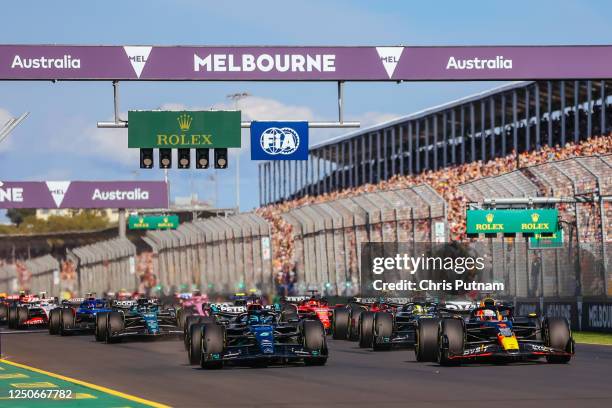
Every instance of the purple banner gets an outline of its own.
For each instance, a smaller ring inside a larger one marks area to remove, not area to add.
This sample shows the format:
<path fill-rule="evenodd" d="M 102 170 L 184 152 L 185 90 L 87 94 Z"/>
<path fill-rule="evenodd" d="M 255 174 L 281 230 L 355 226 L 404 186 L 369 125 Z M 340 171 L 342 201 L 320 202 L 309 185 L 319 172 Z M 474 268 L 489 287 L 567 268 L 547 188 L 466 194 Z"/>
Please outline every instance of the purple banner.
<path fill-rule="evenodd" d="M 168 208 L 168 190 L 165 182 L 154 181 L 48 181 L 46 182 L 0 182 L 0 209 L 19 208 L 53 209 L 64 208 L 85 209 L 108 208 L 143 209 L 152 208 Z"/>
<path fill-rule="evenodd" d="M 460 80 L 524 80 L 573 78 L 584 79 L 599 79 L 612 78 L 612 46 L 501 46 L 407 47 L 395 46 L 373 47 L 233 47 L 133 46 L 4 45 L 0 45 L 0 80 L 198 80 L 243 81 L 247 80 L 292 81 L 316 80 L 321 81 L 385 81 Z"/>

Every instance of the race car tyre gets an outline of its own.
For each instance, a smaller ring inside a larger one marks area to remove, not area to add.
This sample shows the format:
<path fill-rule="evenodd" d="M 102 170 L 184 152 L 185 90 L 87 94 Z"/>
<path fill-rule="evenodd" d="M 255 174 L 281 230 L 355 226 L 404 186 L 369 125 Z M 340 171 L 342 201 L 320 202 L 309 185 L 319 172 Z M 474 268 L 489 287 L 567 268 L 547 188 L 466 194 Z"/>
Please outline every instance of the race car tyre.
<path fill-rule="evenodd" d="M 425 319 L 419 319 L 415 331 L 415 357 L 418 362 L 432 362 L 436 361 L 438 349 L 438 333 L 439 319 L 435 318 L 427 318 Z"/>
<path fill-rule="evenodd" d="M 459 319 L 449 318 L 440 320 L 438 339 L 438 354 L 437 359 L 439 364 L 444 366 L 459 365 L 459 359 L 450 359 L 449 354 L 462 355 L 464 350 L 465 329 L 463 325 L 463 321 Z"/>
<path fill-rule="evenodd" d="M 545 345 L 552 348 L 569 352 L 571 349 L 571 331 L 568 323 L 565 318 L 557 317 L 547 317 L 544 322 L 544 337 Z M 545 356 L 548 363 L 562 364 L 567 363 L 571 360 L 571 355 L 555 355 L 551 356 Z"/>
<path fill-rule="evenodd" d="M 317 320 L 309 320 L 303 322 L 302 327 L 303 346 L 305 350 L 311 353 L 312 357 L 308 357 L 304 358 L 304 364 L 307 366 L 318 366 L 325 365 L 327 361 L 327 348 L 325 334 L 325 330 L 321 322 Z"/>
<path fill-rule="evenodd" d="M 5 304 L 0 304 L 0 321 L 2 321 L 8 318 L 8 306 Z"/>
<path fill-rule="evenodd" d="M 393 331 L 393 314 L 386 312 L 377 312 L 374 317 L 373 330 L 373 335 L 372 346 L 373 350 L 390 350 L 391 348 L 390 338 L 391 338 Z"/>
<path fill-rule="evenodd" d="M 95 323 L 94 335 L 97 342 L 101 342 L 105 340 L 106 336 L 106 332 L 108 323 L 108 312 L 100 312 L 96 314 Z"/>
<path fill-rule="evenodd" d="M 8 326 L 10 329 L 14 329 L 15 328 L 16 314 L 17 309 L 15 306 L 11 306 L 8 310 Z"/>
<path fill-rule="evenodd" d="M 69 334 L 70 329 L 73 329 L 75 325 L 75 318 L 74 314 L 73 309 L 69 308 L 61 308 L 60 311 L 60 330 L 59 332 L 61 336 L 65 336 Z"/>
<path fill-rule="evenodd" d="M 360 348 L 367 348 L 372 347 L 373 341 L 373 328 L 375 313 L 376 312 L 366 311 L 361 313 L 359 317 L 359 322 L 358 326 L 359 332 L 359 340 L 358 338 Z"/>
<path fill-rule="evenodd" d="M 214 323 L 204 324 L 202 329 L 201 354 L 200 364 L 202 368 L 209 369 L 219 369 L 223 367 L 222 354 L 225 348 L 225 327 Z"/>
<path fill-rule="evenodd" d="M 55 335 L 59 334 L 60 330 L 60 323 L 61 315 L 60 317 L 61 309 L 57 308 L 54 309 L 50 310 L 49 315 L 49 323 L 48 327 L 50 336 L 51 335 Z"/>
<path fill-rule="evenodd" d="M 21 306 L 17 308 L 16 320 L 16 324 L 15 329 L 20 329 L 24 328 L 25 323 L 28 319 L 29 315 L 27 307 L 23 306 Z"/>
<path fill-rule="evenodd" d="M 186 337 L 186 341 L 185 341 L 187 349 L 189 364 L 194 365 L 200 364 L 202 351 L 202 330 L 204 325 L 196 323 L 190 326 L 188 335 Z"/>
<path fill-rule="evenodd" d="M 184 330 L 186 321 L 190 315 L 191 316 L 194 312 L 190 309 L 188 309 L 181 308 L 177 310 L 177 315 L 176 313 L 177 319 L 177 326 L 178 326 L 180 330 Z"/>
<path fill-rule="evenodd" d="M 298 311 L 297 306 L 294 305 L 289 303 L 284 303 L 281 307 L 281 321 L 285 322 L 294 321 L 297 319 L 299 319 L 299 315 Z"/>
<path fill-rule="evenodd" d="M 196 315 L 189 315 L 188 317 L 187 315 L 184 325 L 184 341 L 185 349 L 187 350 L 189 343 L 190 328 L 195 324 L 201 324 L 205 322 L 201 321 L 202 316 Z"/>
<path fill-rule="evenodd" d="M 109 312 L 108 316 L 105 340 L 107 344 L 118 342 L 121 338 L 116 336 L 116 334 L 121 332 L 124 328 L 124 320 L 123 315 L 119 312 L 111 311 L 113 312 Z"/>
<path fill-rule="evenodd" d="M 358 331 L 357 322 L 359 321 L 359 317 L 362 312 L 367 311 L 364 307 L 357 305 L 351 305 L 349 324 L 348 333 L 348 340 L 353 341 L 358 340 Z"/>
<path fill-rule="evenodd" d="M 348 335 L 348 331 L 350 315 L 350 310 L 347 308 L 342 308 L 338 309 L 334 309 L 333 313 L 332 326 L 332 338 L 336 340 L 346 340 Z"/>

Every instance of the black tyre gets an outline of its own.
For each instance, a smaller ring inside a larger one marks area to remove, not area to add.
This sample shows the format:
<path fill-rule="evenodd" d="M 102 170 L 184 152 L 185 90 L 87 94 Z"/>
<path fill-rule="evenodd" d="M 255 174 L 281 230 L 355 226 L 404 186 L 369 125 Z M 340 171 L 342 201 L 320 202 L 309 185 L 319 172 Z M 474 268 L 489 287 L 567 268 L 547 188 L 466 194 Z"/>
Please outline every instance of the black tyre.
<path fill-rule="evenodd" d="M 13 306 L 10 306 L 8 310 L 8 326 L 10 329 L 14 329 L 15 328 L 17 311 L 17 307 Z"/>
<path fill-rule="evenodd" d="M 281 307 L 281 321 L 286 322 L 293 321 L 297 319 L 299 319 L 299 315 L 297 306 L 293 304 L 289 303 L 284 303 Z"/>
<path fill-rule="evenodd" d="M 200 363 L 201 367 L 207 369 L 219 369 L 223 367 L 222 354 L 225 348 L 225 327 L 221 325 L 212 323 L 214 324 L 204 324 L 202 330 L 201 353 L 202 353 Z"/>
<path fill-rule="evenodd" d="M 415 332 L 415 356 L 417 361 L 422 362 L 433 362 L 437 360 L 438 346 L 438 333 L 439 319 L 435 318 L 425 318 L 418 321 Z"/>
<path fill-rule="evenodd" d="M 394 323 L 393 322 L 393 314 L 386 312 L 377 312 L 374 317 L 372 346 L 373 350 L 391 350 L 391 344 L 390 340 L 393 332 Z"/>
<path fill-rule="evenodd" d="M 0 304 L 0 322 L 8 319 L 8 306 L 5 304 Z"/>
<path fill-rule="evenodd" d="M 569 352 L 571 349 L 571 330 L 567 321 L 565 318 L 557 317 L 547 317 L 544 322 L 544 337 L 545 345 L 552 348 Z M 564 355 L 560 356 L 547 356 L 546 359 L 549 363 L 561 364 L 568 363 L 571 359 L 571 355 Z"/>
<path fill-rule="evenodd" d="M 60 325 L 61 315 L 60 317 L 61 310 L 60 308 L 56 308 L 49 311 L 49 322 L 48 327 L 50 336 L 51 335 L 55 335 L 59 334 L 60 330 Z"/>
<path fill-rule="evenodd" d="M 190 315 L 186 317 L 184 328 L 184 341 L 185 349 L 187 350 L 189 346 L 189 342 L 190 330 L 191 326 L 195 325 L 196 324 L 202 324 L 210 321 L 205 321 L 201 319 L 205 318 L 203 316 L 195 315 Z"/>
<path fill-rule="evenodd" d="M 450 354 L 458 355 L 462 355 L 464 350 L 465 329 L 464 328 L 463 321 L 459 319 L 450 318 L 448 319 L 442 319 L 439 326 L 438 347 L 438 363 L 445 366 L 456 365 L 460 363 L 459 359 L 452 359 Z"/>
<path fill-rule="evenodd" d="M 106 333 L 105 339 L 106 343 L 114 343 L 120 341 L 121 338 L 116 336 L 124 330 L 124 318 L 122 313 L 113 311 L 108 313 Z"/>
<path fill-rule="evenodd" d="M 336 340 L 346 340 L 348 335 L 348 331 L 350 315 L 350 310 L 347 308 L 341 308 L 337 309 L 334 309 L 333 313 L 332 326 L 332 338 Z"/>
<path fill-rule="evenodd" d="M 16 324 L 15 328 L 17 329 L 21 329 L 25 327 L 25 323 L 28 319 L 29 315 L 28 308 L 24 306 L 21 306 L 17 308 L 16 320 Z"/>
<path fill-rule="evenodd" d="M 105 341 L 108 322 L 108 312 L 101 312 L 96 314 L 94 335 L 97 342 L 101 342 Z"/>
<path fill-rule="evenodd" d="M 360 348 L 367 348 L 372 347 L 373 341 L 373 329 L 375 313 L 370 311 L 366 311 L 361 313 L 359 317 L 358 330 L 359 328 L 359 336 L 358 340 Z"/>
<path fill-rule="evenodd" d="M 304 364 L 308 366 L 321 366 L 326 364 L 328 357 L 325 334 L 325 330 L 321 322 L 317 320 L 309 320 L 302 323 L 302 333 L 304 349 L 309 352 L 310 352 L 312 357 L 304 357 Z"/>
<path fill-rule="evenodd" d="M 189 364 L 194 365 L 200 364 L 202 351 L 202 331 L 204 325 L 196 323 L 190 326 L 188 334 L 186 337 L 186 344 Z"/>
<path fill-rule="evenodd" d="M 193 311 L 190 309 L 188 309 L 181 308 L 177 310 L 177 315 L 176 313 L 177 319 L 177 325 L 179 329 L 184 330 L 185 328 L 186 320 L 187 320 L 189 316 L 193 315 Z"/>
<path fill-rule="evenodd" d="M 348 334 L 348 340 L 353 341 L 358 341 L 358 323 L 360 314 L 367 310 L 363 306 L 355 305 L 351 306 L 350 314 Z"/>
<path fill-rule="evenodd" d="M 69 334 L 71 329 L 73 329 L 75 325 L 75 317 L 74 312 L 72 308 L 61 308 L 60 311 L 60 335 L 65 336 Z"/>

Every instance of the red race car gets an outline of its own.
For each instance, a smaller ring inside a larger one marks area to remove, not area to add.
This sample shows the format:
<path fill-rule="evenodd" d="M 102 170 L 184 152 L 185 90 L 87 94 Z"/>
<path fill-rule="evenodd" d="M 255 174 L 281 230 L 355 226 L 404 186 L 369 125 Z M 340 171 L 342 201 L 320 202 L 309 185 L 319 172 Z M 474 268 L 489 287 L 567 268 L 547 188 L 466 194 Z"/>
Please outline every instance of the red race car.
<path fill-rule="evenodd" d="M 314 293 L 310 296 L 289 296 L 284 299 L 285 302 L 294 305 L 297 309 L 298 318 L 302 319 L 307 318 L 320 320 L 327 332 L 331 331 L 333 310 L 337 306 L 330 306 L 324 298 L 317 297 Z"/>
<path fill-rule="evenodd" d="M 359 318 L 362 312 L 367 311 L 377 312 L 388 311 L 392 313 L 396 312 L 398 306 L 407 301 L 406 299 L 392 298 L 355 298 L 347 305 L 337 305 L 333 313 L 332 326 L 332 334 L 334 339 L 356 341 L 359 337 Z"/>
<path fill-rule="evenodd" d="M 12 329 L 21 329 L 39 326 L 47 326 L 49 319 L 49 311 L 59 306 L 57 300 L 53 298 L 47 298 L 45 293 L 38 296 L 21 294 L 18 300 L 8 309 L 8 326 Z"/>

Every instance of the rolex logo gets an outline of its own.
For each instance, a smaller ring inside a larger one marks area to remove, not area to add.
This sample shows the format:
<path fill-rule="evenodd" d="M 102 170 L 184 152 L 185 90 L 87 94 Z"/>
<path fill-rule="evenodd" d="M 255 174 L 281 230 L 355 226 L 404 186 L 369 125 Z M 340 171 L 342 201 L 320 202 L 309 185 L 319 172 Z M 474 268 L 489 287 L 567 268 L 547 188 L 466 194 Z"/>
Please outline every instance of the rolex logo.
<path fill-rule="evenodd" d="M 180 129 L 185 132 L 189 130 L 192 122 L 192 118 L 190 115 L 186 114 L 181 114 L 177 119 Z"/>
<path fill-rule="evenodd" d="M 486 218 L 487 222 L 492 223 L 494 219 L 494 215 L 492 213 L 488 213 L 486 216 Z"/>
<path fill-rule="evenodd" d="M 540 216 L 538 213 L 533 213 L 531 216 L 532 222 L 536 223 L 539 220 Z"/>

